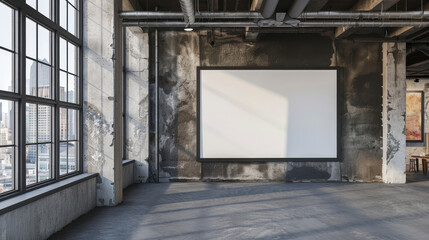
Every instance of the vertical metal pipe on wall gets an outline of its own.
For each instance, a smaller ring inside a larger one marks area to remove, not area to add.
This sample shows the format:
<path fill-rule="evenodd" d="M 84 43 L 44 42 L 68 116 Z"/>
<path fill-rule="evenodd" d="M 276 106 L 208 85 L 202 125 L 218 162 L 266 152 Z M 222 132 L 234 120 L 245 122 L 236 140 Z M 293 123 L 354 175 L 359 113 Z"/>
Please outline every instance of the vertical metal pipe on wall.
<path fill-rule="evenodd" d="M 155 38 L 154 60 L 154 68 L 155 90 L 155 159 L 157 174 L 157 181 L 159 184 L 159 169 L 160 165 L 159 160 L 159 92 L 158 73 L 159 69 L 158 50 L 158 45 L 159 41 L 158 36 L 159 34 L 158 29 L 155 29 L 155 34 L 154 38 Z"/>

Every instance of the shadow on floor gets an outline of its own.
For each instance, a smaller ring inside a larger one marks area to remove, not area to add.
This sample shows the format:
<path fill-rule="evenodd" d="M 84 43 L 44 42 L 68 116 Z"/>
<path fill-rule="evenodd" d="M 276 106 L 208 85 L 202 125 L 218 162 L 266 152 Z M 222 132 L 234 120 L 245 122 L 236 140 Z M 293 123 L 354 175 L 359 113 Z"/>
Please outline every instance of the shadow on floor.
<path fill-rule="evenodd" d="M 426 239 L 429 226 L 429 178 L 416 174 L 410 176 L 410 183 L 401 185 L 373 183 L 217 183 L 211 182 L 144 184 L 130 186 L 124 193 L 124 202 L 117 207 L 109 208 L 98 208 L 79 218 L 51 237 L 52 239 L 219 239 Z M 414 183 L 411 179 L 422 179 Z"/>

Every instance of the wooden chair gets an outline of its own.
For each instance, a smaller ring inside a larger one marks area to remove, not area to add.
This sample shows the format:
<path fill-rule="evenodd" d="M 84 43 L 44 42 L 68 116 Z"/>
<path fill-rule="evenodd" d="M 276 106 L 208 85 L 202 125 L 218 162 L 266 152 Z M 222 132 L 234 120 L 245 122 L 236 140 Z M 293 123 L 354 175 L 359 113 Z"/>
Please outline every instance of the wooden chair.
<path fill-rule="evenodd" d="M 417 162 L 415 158 L 411 158 L 409 162 L 409 172 L 417 172 L 416 167 L 416 162 Z"/>
<path fill-rule="evenodd" d="M 427 175 L 428 168 L 429 162 L 425 159 L 423 159 L 422 162 L 423 173 L 426 177 Z"/>

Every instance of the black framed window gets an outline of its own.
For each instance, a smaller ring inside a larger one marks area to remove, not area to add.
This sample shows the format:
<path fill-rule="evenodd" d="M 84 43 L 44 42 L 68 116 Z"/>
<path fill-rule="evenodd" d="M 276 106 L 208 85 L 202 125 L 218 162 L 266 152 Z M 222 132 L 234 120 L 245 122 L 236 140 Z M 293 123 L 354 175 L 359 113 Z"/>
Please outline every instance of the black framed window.
<path fill-rule="evenodd" d="M 53 9 L 51 0 L 26 0 L 26 3 L 30 6 L 35 9 L 42 14 L 47 17 L 51 19 L 52 17 L 52 9 Z"/>
<path fill-rule="evenodd" d="M 67 30 L 72 34 L 76 36 L 78 36 L 78 30 L 77 26 L 79 25 L 78 17 L 79 15 L 78 0 L 59 0 L 60 18 L 60 26 Z"/>
<path fill-rule="evenodd" d="M 2 30 L 0 37 L 0 70 L 2 74 L 0 78 L 0 200 L 73 176 L 82 172 L 82 128 L 82 99 L 81 88 L 82 56 L 81 21 L 82 15 L 79 10 L 82 0 L 0 0 L 0 26 Z"/>
<path fill-rule="evenodd" d="M 60 108 L 60 171 L 60 175 L 68 174 L 77 171 L 79 168 L 79 163 L 77 160 L 77 156 L 79 156 L 79 149 L 78 126 L 79 112 L 75 109 Z"/>
<path fill-rule="evenodd" d="M 16 107 L 16 101 L 6 100 L 0 99 L 0 166 L 0 194 L 9 192 L 15 190 L 17 186 L 16 185 L 16 162 L 17 150 L 15 125 Z"/>
<path fill-rule="evenodd" d="M 62 101 L 73 103 L 78 103 L 78 85 L 79 81 L 78 70 L 78 47 L 70 42 L 60 37 L 60 77 L 59 81 L 60 87 L 60 92 L 59 96 L 61 102 Z"/>
<path fill-rule="evenodd" d="M 53 98 L 52 89 L 52 78 L 53 74 L 52 57 L 52 32 L 29 18 L 27 18 L 26 21 L 26 94 L 28 95 L 45 98 Z"/>
<path fill-rule="evenodd" d="M 0 34 L 0 71 L 2 74 L 0 82 L 0 91 L 4 91 L 15 92 L 17 87 L 15 85 L 16 81 L 16 62 L 17 58 L 16 43 L 16 30 L 17 26 L 16 22 L 16 11 L 12 8 L 5 4 L 0 1 L 0 29 L 2 29 L 2 34 Z"/>
<path fill-rule="evenodd" d="M 4 31 L 0 35 L 0 72 L 2 73 L 0 77 L 0 92 L 4 92 L 4 97 L 0 96 L 0 195 L 9 193 L 17 189 L 17 143 L 16 139 L 17 137 L 15 126 L 15 122 L 17 118 L 17 114 L 16 110 L 17 100 L 6 97 L 17 91 L 16 85 L 17 81 L 17 50 L 16 43 L 17 13 L 15 9 L 1 2 L 0 3 L 0 28 Z"/>
<path fill-rule="evenodd" d="M 52 155 L 53 149 L 53 111 L 52 107 L 47 105 L 27 103 L 26 106 L 26 185 L 30 185 L 52 179 L 53 153 Z"/>

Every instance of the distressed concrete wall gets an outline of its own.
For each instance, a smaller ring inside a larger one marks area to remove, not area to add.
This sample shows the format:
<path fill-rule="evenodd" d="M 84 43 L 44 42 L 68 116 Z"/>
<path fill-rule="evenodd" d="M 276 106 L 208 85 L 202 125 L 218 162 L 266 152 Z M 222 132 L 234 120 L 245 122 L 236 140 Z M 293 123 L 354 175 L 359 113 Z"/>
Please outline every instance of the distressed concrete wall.
<path fill-rule="evenodd" d="M 200 62 L 199 45 L 199 35 L 195 32 L 188 33 L 180 32 L 160 32 L 159 37 L 159 108 L 159 131 L 160 135 L 159 139 L 160 157 L 160 181 L 165 181 L 177 179 L 200 179 L 201 173 L 201 168 L 200 163 L 196 162 L 196 83 L 197 74 L 196 69 Z"/>
<path fill-rule="evenodd" d="M 383 181 L 386 183 L 406 183 L 406 173 L 405 175 L 406 166 L 404 160 L 406 156 L 405 122 L 406 84 L 406 43 L 383 43 L 383 163 L 382 167 L 383 175 Z"/>
<path fill-rule="evenodd" d="M 114 0 L 89 0 L 83 2 L 84 23 L 83 48 L 83 89 L 84 107 L 83 111 L 84 125 L 83 151 L 84 159 L 84 172 L 99 173 L 100 176 L 97 182 L 97 206 L 115 205 L 120 202 L 122 198 L 121 168 L 122 158 L 115 162 L 114 156 L 119 149 L 114 146 L 115 111 L 114 74 L 115 76 L 114 63 L 114 10 L 115 12 Z"/>
<path fill-rule="evenodd" d="M 342 141 L 344 161 L 341 166 L 343 180 L 356 181 L 381 181 L 382 157 L 382 138 L 381 118 L 382 104 L 382 63 L 381 44 L 367 43 L 357 43 L 349 41 L 336 41 L 336 57 L 334 65 L 341 67 L 343 74 L 343 113 L 342 120 L 343 124 L 342 133 Z"/>
<path fill-rule="evenodd" d="M 49 236 L 58 231 L 78 217 L 88 212 L 96 206 L 96 178 L 92 178 L 75 185 L 40 199 L 11 211 L 4 214 L 0 215 L 0 239 L 47 239 Z"/>
<path fill-rule="evenodd" d="M 217 31 L 214 46 L 209 45 L 205 34 L 174 32 L 162 32 L 160 39 L 160 122 L 161 132 L 160 149 L 162 173 L 165 179 L 216 179 L 300 181 L 311 180 L 334 180 L 367 181 L 377 181 L 381 175 L 381 104 L 381 74 L 382 70 L 381 51 L 381 43 L 355 43 L 343 41 L 333 41 L 333 36 L 317 34 L 283 34 L 263 36 L 255 43 L 243 42 L 243 35 Z M 293 68 L 323 68 L 331 66 L 339 66 L 343 74 L 344 95 L 342 141 L 344 161 L 340 163 L 268 163 L 250 164 L 204 163 L 200 168 L 200 163 L 196 162 L 196 66 L 263 66 Z"/>
<path fill-rule="evenodd" d="M 148 34 L 143 32 L 142 28 L 134 27 L 128 27 L 125 31 L 125 61 L 124 65 L 125 69 L 125 132 L 126 139 L 125 144 L 125 158 L 142 162 L 148 158 L 149 136 L 149 125 L 148 121 L 149 103 L 149 84 L 148 79 L 149 55 Z"/>
<path fill-rule="evenodd" d="M 429 133 L 429 79 L 420 79 L 418 83 L 414 82 L 415 79 L 407 79 L 406 84 L 407 82 L 407 91 L 423 91 L 425 100 L 424 101 L 424 125 L 425 133 Z M 406 145 L 406 160 L 407 168 L 408 170 L 409 160 L 411 157 L 411 155 L 419 155 L 426 152 L 425 143 L 425 142 L 407 142 Z M 422 168 L 421 161 L 419 161 L 420 167 L 421 170 Z M 425 141 L 428 141 L 428 139 L 425 139 Z"/>

